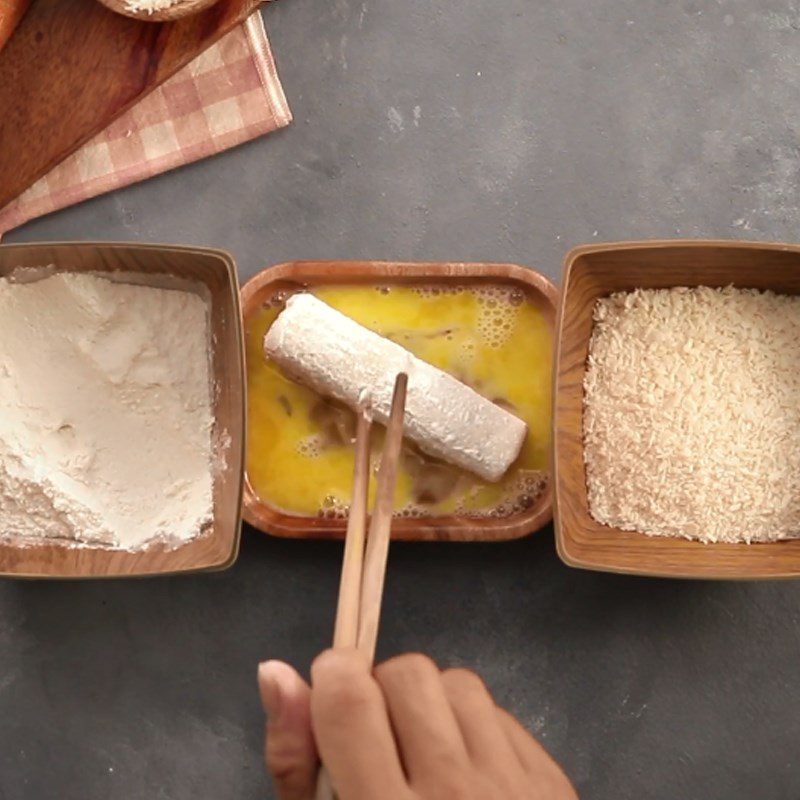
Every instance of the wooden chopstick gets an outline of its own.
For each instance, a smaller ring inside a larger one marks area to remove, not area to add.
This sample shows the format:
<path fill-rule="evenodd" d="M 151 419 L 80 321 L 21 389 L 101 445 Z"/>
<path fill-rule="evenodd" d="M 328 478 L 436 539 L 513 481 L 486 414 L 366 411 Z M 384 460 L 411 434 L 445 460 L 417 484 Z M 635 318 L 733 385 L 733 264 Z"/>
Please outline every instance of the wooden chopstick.
<path fill-rule="evenodd" d="M 370 524 L 365 556 L 364 548 L 369 480 L 369 465 L 371 420 L 364 411 L 358 417 L 352 503 L 350 507 L 340 583 L 334 634 L 334 647 L 358 647 L 373 662 L 375 653 L 390 539 L 394 492 L 402 440 L 407 384 L 407 375 L 402 373 L 397 376 L 379 473 L 376 500 Z M 334 800 L 335 795 L 327 769 L 322 765 L 318 773 L 315 800 Z"/>
<path fill-rule="evenodd" d="M 366 530 L 367 504 L 369 482 L 371 418 L 365 411 L 361 411 L 358 418 L 356 435 L 355 458 L 352 501 L 350 506 L 341 574 L 333 643 L 334 648 L 357 647 L 359 613 Z"/>
<path fill-rule="evenodd" d="M 333 641 L 334 648 L 356 647 L 357 642 L 365 541 L 370 467 L 370 448 L 371 418 L 365 410 L 360 410 L 357 422 L 352 500 L 349 511 L 341 573 Z M 315 800 L 336 800 L 328 770 L 321 764 L 317 778 Z"/>
<path fill-rule="evenodd" d="M 395 485 L 402 441 L 407 385 L 407 374 L 401 373 L 396 377 L 390 417 L 379 472 L 376 498 L 369 529 L 361 587 L 360 615 L 357 646 L 367 657 L 370 663 L 374 660 L 390 539 Z"/>

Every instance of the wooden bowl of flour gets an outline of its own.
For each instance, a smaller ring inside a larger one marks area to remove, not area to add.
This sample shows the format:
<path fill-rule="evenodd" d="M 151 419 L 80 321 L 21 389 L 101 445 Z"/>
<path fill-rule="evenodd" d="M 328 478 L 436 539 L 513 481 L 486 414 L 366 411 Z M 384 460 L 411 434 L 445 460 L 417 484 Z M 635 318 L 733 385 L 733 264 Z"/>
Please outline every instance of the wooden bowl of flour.
<path fill-rule="evenodd" d="M 14 538 L 0 518 L 0 576 L 69 578 L 142 576 L 223 569 L 235 562 L 239 546 L 243 481 L 245 406 L 242 331 L 235 263 L 227 253 L 211 249 L 153 245 L 90 243 L 49 243 L 0 246 L 0 278 L 12 276 L 15 281 L 25 271 L 47 268 L 47 273 L 90 273 L 120 283 L 163 289 L 177 289 L 199 295 L 206 307 L 205 345 L 195 341 L 194 347 L 207 349 L 211 424 L 210 439 L 211 513 L 197 535 L 188 534 L 171 542 L 153 541 L 136 550 L 112 549 L 111 545 L 91 544 L 35 537 Z M 123 441 L 120 450 L 138 449 L 140 460 L 157 467 L 149 454 L 156 454 L 160 430 L 155 429 L 138 441 Z M 149 500 L 157 509 L 163 507 L 168 494 L 176 487 L 166 485 Z M 126 341 L 107 339 L 106 355 L 125 349 Z M 46 412 L 56 407 L 48 397 L 32 398 L 32 402 Z M 162 378 L 143 372 L 140 380 L 157 388 L 162 385 Z M 169 336 L 180 348 L 180 324 Z M 0 491 L 13 492 L 13 486 L 4 486 L 0 473 Z M 139 405 L 125 415 L 141 413 Z M 3 345 L 0 341 L 0 366 Z M 120 452 L 120 462 L 127 453 Z"/>

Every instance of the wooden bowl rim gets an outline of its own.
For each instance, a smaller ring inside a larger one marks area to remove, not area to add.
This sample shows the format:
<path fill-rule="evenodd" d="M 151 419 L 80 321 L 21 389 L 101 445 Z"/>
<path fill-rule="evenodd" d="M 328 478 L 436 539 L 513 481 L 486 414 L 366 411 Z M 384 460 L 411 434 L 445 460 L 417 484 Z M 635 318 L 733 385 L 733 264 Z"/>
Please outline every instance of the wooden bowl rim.
<path fill-rule="evenodd" d="M 555 343 L 558 289 L 550 279 L 533 268 L 509 263 L 481 262 L 425 262 L 346 260 L 300 260 L 280 263 L 263 269 L 245 282 L 241 289 L 243 328 L 246 334 L 249 320 L 258 309 L 256 300 L 260 293 L 272 283 L 292 280 L 310 285 L 323 276 L 332 277 L 325 269 L 335 264 L 341 273 L 326 282 L 331 283 L 351 283 L 355 281 L 386 278 L 388 283 L 399 278 L 411 282 L 425 280 L 460 279 L 493 280 L 523 283 L 537 294 L 552 315 L 551 335 Z M 453 516 L 434 518 L 409 518 L 395 521 L 394 541 L 425 541 L 496 542 L 522 538 L 540 530 L 553 519 L 553 480 L 552 469 L 547 486 L 538 500 L 527 512 L 504 519 L 473 518 Z M 338 520 L 320 521 L 316 518 L 284 514 L 259 497 L 253 490 L 245 463 L 244 476 L 243 516 L 246 522 L 263 533 L 280 538 L 341 539 L 344 533 L 344 523 Z M 303 528 L 300 522 L 291 525 L 282 521 L 289 518 L 317 522 L 314 527 Z M 493 535 L 487 536 L 481 532 L 490 528 Z"/>
<path fill-rule="evenodd" d="M 800 244 L 751 240 L 690 238 L 667 239 L 623 240 L 581 244 L 573 247 L 565 254 L 562 267 L 562 288 L 559 294 L 559 308 L 561 307 L 565 294 L 563 288 L 575 262 L 582 256 L 618 251 L 691 248 L 704 249 L 719 248 L 717 249 L 766 250 L 771 251 L 800 253 Z"/>

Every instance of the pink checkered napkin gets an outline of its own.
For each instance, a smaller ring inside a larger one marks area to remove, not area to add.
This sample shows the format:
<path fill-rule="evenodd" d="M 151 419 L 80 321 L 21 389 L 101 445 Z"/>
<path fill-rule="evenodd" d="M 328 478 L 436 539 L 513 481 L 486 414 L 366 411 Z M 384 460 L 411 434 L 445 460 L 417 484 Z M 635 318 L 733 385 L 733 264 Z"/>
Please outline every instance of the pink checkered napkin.
<path fill-rule="evenodd" d="M 0 235 L 34 218 L 211 155 L 287 125 L 291 120 L 291 114 L 279 80 L 260 13 L 255 13 L 53 169 L 0 212 Z"/>

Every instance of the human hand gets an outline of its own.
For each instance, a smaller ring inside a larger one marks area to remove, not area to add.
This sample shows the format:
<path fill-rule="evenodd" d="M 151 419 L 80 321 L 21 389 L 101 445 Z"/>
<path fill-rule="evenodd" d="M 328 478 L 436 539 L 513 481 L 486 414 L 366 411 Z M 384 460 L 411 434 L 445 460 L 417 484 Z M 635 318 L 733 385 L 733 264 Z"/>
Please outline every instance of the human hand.
<path fill-rule="evenodd" d="M 268 716 L 265 757 L 280 800 L 313 800 L 319 757 L 327 769 L 340 800 L 577 800 L 576 793 L 558 765 L 509 713 L 497 707 L 482 681 L 471 671 L 456 669 L 442 671 L 427 657 L 415 654 L 394 657 L 371 672 L 365 659 L 355 650 L 327 650 L 313 662 L 311 689 L 289 665 L 272 661 L 260 665 L 258 676 L 261 699 Z"/>

